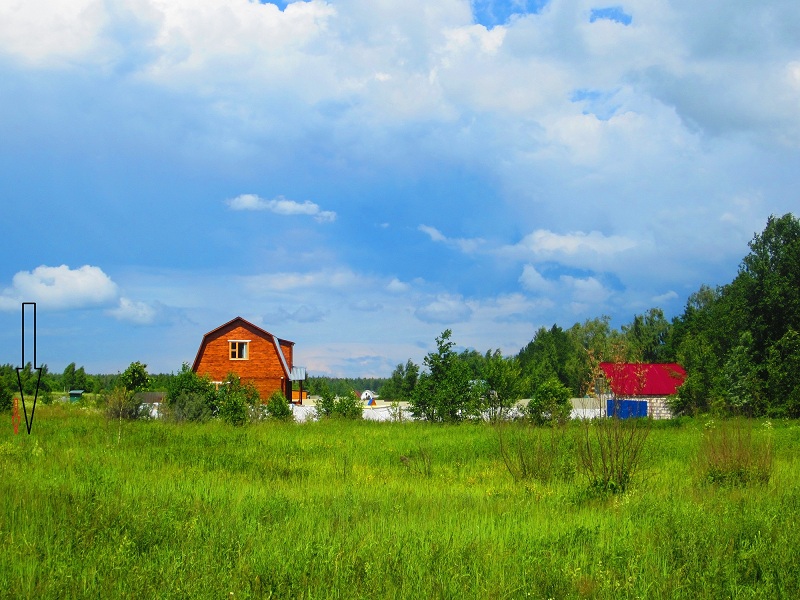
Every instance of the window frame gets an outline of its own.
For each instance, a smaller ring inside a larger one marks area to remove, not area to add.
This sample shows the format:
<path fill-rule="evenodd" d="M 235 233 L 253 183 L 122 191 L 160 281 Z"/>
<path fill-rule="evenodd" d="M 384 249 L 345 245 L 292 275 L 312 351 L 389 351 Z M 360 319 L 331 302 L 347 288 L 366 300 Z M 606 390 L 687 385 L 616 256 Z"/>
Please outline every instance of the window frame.
<path fill-rule="evenodd" d="M 249 350 L 250 340 L 232 339 L 234 340 L 228 340 L 228 352 L 229 360 L 238 361 L 249 360 L 250 354 Z"/>

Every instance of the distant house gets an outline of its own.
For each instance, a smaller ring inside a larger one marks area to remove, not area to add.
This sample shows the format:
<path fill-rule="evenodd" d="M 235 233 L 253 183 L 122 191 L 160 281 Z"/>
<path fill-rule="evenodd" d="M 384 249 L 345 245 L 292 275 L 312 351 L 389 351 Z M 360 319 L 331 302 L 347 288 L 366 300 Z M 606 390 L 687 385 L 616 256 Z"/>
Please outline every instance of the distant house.
<path fill-rule="evenodd" d="M 686 379 L 686 371 L 678 363 L 613 363 L 607 362 L 599 364 L 606 383 L 605 389 L 600 391 L 605 398 L 607 415 L 630 416 L 648 416 L 655 419 L 666 419 L 672 416 L 667 401 L 668 397 L 675 394 Z"/>
<path fill-rule="evenodd" d="M 192 367 L 193 371 L 200 375 L 208 375 L 215 384 L 221 384 L 230 373 L 235 373 L 243 381 L 253 382 L 263 401 L 276 391 L 281 391 L 287 399 L 292 399 L 292 385 L 296 380 L 300 385 L 300 397 L 303 397 L 302 386 L 306 378 L 306 368 L 293 365 L 294 342 L 281 339 L 240 317 L 237 317 L 204 335 Z"/>

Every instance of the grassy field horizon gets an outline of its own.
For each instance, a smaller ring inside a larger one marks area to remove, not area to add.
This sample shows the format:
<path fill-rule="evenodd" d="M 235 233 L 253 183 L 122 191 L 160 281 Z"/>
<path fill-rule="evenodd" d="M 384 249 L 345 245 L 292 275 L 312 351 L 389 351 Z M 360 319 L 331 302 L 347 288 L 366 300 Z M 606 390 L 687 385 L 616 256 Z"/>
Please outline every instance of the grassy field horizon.
<path fill-rule="evenodd" d="M 111 422 L 95 411 L 67 405 L 38 406 L 32 434 L 14 435 L 9 423 L 0 429 L 0 469 L 3 504 L 0 514 L 0 598 L 152 597 L 184 598 L 793 598 L 800 589 L 800 567 L 798 423 L 755 421 L 742 425 L 754 441 L 768 442 L 772 455 L 767 479 L 738 485 L 714 483 L 703 463 L 710 431 L 725 425 L 706 418 L 653 425 L 646 443 L 644 461 L 625 493 L 594 494 L 575 462 L 574 448 L 581 424 L 557 431 L 511 424 L 504 434 L 533 446 L 557 440 L 559 459 L 547 478 L 513 478 L 500 452 L 497 429 L 487 424 L 444 425 L 334 421 L 301 424 L 259 423 L 236 429 L 221 423 Z"/>

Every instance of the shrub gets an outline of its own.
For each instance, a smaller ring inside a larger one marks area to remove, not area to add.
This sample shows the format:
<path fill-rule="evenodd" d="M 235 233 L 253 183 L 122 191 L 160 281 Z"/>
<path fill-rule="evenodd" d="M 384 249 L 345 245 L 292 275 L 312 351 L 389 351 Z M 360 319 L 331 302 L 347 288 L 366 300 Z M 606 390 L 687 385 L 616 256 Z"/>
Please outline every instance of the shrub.
<path fill-rule="evenodd" d="M 500 424 L 497 428 L 501 456 L 507 469 L 515 481 L 532 479 L 546 484 L 555 478 L 569 480 L 575 473 L 574 453 L 574 445 L 571 438 L 566 433 L 566 427 L 553 427 L 543 428 L 522 424 L 521 426 Z"/>
<path fill-rule="evenodd" d="M 12 409 L 13 401 L 13 394 L 11 390 L 6 386 L 4 382 L 0 378 L 0 412 L 10 411 Z"/>
<path fill-rule="evenodd" d="M 213 385 L 208 377 L 201 377 L 192 371 L 188 364 L 184 363 L 179 373 L 170 379 L 165 400 L 168 411 L 175 420 L 206 421 L 217 414 L 217 393 Z"/>
<path fill-rule="evenodd" d="M 180 421 L 206 422 L 214 416 L 215 402 L 210 402 L 207 396 L 203 394 L 183 391 L 169 403 L 169 416 L 175 420 Z"/>
<path fill-rule="evenodd" d="M 316 403 L 316 412 L 318 418 L 326 418 L 335 417 L 351 419 L 360 419 L 362 416 L 362 406 L 360 398 L 354 392 L 341 396 L 335 396 L 326 384 L 320 388 L 320 397 Z"/>
<path fill-rule="evenodd" d="M 260 403 L 260 397 L 252 383 L 241 381 L 238 375 L 231 373 L 221 385 L 217 395 L 218 416 L 227 423 L 237 426 L 245 425 L 250 419 L 251 409 Z"/>
<path fill-rule="evenodd" d="M 269 398 L 266 405 L 266 413 L 272 418 L 284 421 L 289 421 L 293 420 L 293 412 L 284 394 L 279 391 L 275 391 Z"/>
<path fill-rule="evenodd" d="M 767 430 L 762 436 L 754 435 L 752 422 L 748 420 L 729 420 L 719 422 L 709 421 L 706 425 L 695 466 L 702 480 L 725 486 L 745 486 L 751 484 L 766 484 L 770 479 L 773 467 L 774 453 L 771 436 Z"/>
<path fill-rule="evenodd" d="M 131 420 L 136 419 L 143 415 L 145 411 L 133 392 L 119 385 L 113 389 L 107 398 L 106 405 L 106 414 L 108 418 L 123 420 L 121 419 Z"/>
<path fill-rule="evenodd" d="M 531 419 L 537 424 L 543 424 L 552 421 L 562 423 L 569 419 L 571 411 L 571 391 L 555 377 L 551 377 L 538 386 L 534 392 L 528 404 L 527 411 Z"/>
<path fill-rule="evenodd" d="M 337 397 L 334 407 L 334 416 L 336 416 L 347 419 L 361 419 L 363 409 L 362 402 L 355 392 L 350 392 L 352 393 Z"/>
<path fill-rule="evenodd" d="M 647 419 L 621 419 L 616 416 L 597 419 L 587 420 L 581 425 L 577 447 L 578 463 L 581 471 L 586 478 L 590 488 L 600 493 L 617 493 L 626 491 L 631 484 L 634 476 L 641 464 L 644 448 L 649 435 L 651 421 Z"/>

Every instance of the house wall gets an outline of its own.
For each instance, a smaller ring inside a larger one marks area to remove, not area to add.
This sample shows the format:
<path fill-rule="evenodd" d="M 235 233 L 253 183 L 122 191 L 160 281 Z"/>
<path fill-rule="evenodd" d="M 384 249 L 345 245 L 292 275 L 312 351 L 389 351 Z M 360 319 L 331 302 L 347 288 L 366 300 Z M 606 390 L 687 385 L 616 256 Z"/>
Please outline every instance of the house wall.
<path fill-rule="evenodd" d="M 666 397 L 651 397 L 637 397 L 625 398 L 632 400 L 646 400 L 648 404 L 648 409 L 647 413 L 649 418 L 656 419 L 671 419 L 673 415 L 669 407 Z M 597 400 L 604 402 L 613 398 L 613 396 L 607 395 L 603 395 L 602 398 Z"/>
<path fill-rule="evenodd" d="M 199 375 L 207 375 L 214 381 L 223 381 L 229 373 L 235 373 L 244 381 L 252 382 L 264 401 L 275 391 L 280 390 L 288 397 L 292 389 L 283 370 L 280 359 L 271 338 L 235 323 L 218 331 L 204 340 L 196 370 Z M 229 340 L 249 340 L 248 360 L 230 360 Z M 281 344 L 289 369 L 292 364 L 292 345 L 287 343 Z"/>
<path fill-rule="evenodd" d="M 667 399 L 662 397 L 663 398 L 648 398 L 648 416 L 653 419 L 668 419 L 672 418 L 672 414 L 667 403 Z"/>

